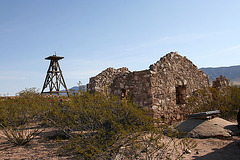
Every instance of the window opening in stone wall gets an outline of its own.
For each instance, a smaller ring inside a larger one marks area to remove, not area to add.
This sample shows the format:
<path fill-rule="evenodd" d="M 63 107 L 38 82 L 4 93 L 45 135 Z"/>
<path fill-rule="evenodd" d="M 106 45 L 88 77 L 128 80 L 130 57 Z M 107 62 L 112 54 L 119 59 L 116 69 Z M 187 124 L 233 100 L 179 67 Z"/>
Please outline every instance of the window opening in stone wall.
<path fill-rule="evenodd" d="M 125 89 L 121 89 L 122 93 L 121 95 L 121 99 L 126 99 L 127 95 L 127 90 Z"/>
<path fill-rule="evenodd" d="M 182 86 L 177 86 L 176 89 L 176 103 L 179 104 L 185 104 L 186 102 L 186 86 L 184 85 Z"/>

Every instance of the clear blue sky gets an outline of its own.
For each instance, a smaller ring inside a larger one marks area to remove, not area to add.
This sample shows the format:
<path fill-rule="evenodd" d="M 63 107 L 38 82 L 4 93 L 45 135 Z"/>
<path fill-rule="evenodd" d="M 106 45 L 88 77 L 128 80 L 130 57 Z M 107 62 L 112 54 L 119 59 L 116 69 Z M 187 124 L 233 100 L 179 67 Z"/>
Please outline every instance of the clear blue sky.
<path fill-rule="evenodd" d="M 59 62 L 68 87 L 77 86 L 78 81 L 82 81 L 84 84 L 88 83 L 90 77 L 94 76 L 108 67 L 120 68 L 119 67 L 127 66 L 131 71 L 138 70 L 148 69 L 149 65 L 157 61 L 168 52 L 177 51 L 182 55 L 188 58 L 199 67 L 206 67 L 240 65 L 240 0 L 183 0 L 0 0 L 0 95 L 12 95 L 26 88 L 36 87 L 41 90 L 49 63 L 44 58 L 57 52 L 57 55 L 66 57 Z"/>

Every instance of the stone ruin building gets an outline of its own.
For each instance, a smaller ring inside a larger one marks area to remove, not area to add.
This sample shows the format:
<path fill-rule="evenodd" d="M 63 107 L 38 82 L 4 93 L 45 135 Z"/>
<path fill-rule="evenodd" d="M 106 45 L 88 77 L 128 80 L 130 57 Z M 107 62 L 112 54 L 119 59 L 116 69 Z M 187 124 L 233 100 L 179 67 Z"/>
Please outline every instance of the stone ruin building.
<path fill-rule="evenodd" d="M 220 77 L 217 77 L 216 80 L 215 79 L 212 83 L 212 87 L 215 88 L 223 89 L 229 86 L 230 82 L 230 80 L 225 77 L 226 76 L 220 75 Z"/>
<path fill-rule="evenodd" d="M 189 60 L 185 56 L 183 57 L 176 52 L 170 52 L 154 64 L 150 65 L 149 69 L 140 71 L 135 71 L 131 72 L 125 67 L 117 69 L 112 68 L 108 68 L 96 76 L 91 78 L 88 87 L 88 91 L 93 92 L 101 92 L 105 94 L 113 94 L 118 96 L 123 99 L 127 97 L 127 96 L 131 97 L 134 103 L 141 107 L 151 109 L 154 116 L 163 118 L 167 122 L 177 121 L 181 120 L 186 116 L 183 111 L 186 102 L 186 98 L 191 95 L 195 90 L 204 88 L 209 87 L 209 80 L 208 76 L 204 74 L 204 72 L 200 70 Z"/>

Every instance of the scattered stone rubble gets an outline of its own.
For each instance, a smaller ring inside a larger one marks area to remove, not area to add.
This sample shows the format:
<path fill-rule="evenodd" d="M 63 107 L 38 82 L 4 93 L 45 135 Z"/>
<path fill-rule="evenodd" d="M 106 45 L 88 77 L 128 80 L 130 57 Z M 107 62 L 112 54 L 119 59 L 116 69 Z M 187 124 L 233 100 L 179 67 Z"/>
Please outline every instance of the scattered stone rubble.
<path fill-rule="evenodd" d="M 200 70 L 189 60 L 185 57 L 183 57 L 176 52 L 170 52 L 155 63 L 151 65 L 148 70 L 138 71 L 131 72 L 125 67 L 119 69 L 109 68 L 103 71 L 95 77 L 90 78 L 90 81 L 88 85 L 88 91 L 93 92 L 101 92 L 105 94 L 113 94 L 118 96 L 123 99 L 127 97 L 132 98 L 133 102 L 141 107 L 151 109 L 153 112 L 154 116 L 161 117 L 167 122 L 178 121 L 183 119 L 186 115 L 183 111 L 186 102 L 186 98 L 192 94 L 196 90 L 205 88 L 209 86 L 209 80 L 208 76 L 204 74 L 204 72 Z"/>

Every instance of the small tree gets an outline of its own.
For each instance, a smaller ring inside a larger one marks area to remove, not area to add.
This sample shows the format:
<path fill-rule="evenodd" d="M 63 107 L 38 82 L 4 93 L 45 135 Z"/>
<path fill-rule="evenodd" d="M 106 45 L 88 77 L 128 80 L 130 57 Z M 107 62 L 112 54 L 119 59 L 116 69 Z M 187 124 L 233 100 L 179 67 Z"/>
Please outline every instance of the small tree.
<path fill-rule="evenodd" d="M 21 92 L 17 93 L 17 96 L 24 97 L 28 97 L 31 96 L 29 97 L 38 96 L 40 95 L 39 89 L 35 88 L 37 87 L 33 87 L 31 88 L 25 88 L 27 89 L 20 91 Z"/>

